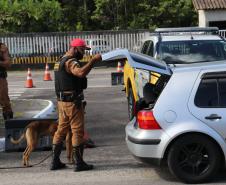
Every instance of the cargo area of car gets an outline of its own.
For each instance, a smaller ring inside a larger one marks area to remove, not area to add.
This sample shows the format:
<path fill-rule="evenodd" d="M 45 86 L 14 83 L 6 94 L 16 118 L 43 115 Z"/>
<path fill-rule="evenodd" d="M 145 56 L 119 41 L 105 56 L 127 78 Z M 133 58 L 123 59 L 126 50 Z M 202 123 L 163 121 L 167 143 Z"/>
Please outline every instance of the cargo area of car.
<path fill-rule="evenodd" d="M 136 102 L 136 112 L 145 108 L 147 108 L 152 109 L 154 106 L 158 98 L 169 80 L 171 76 L 171 75 L 162 74 L 158 74 L 158 77 L 155 83 L 149 83 L 149 82 L 144 85 L 143 90 L 143 97 L 139 99 L 140 100 Z M 153 74 L 152 73 L 151 78 L 153 78 L 155 74 Z"/>

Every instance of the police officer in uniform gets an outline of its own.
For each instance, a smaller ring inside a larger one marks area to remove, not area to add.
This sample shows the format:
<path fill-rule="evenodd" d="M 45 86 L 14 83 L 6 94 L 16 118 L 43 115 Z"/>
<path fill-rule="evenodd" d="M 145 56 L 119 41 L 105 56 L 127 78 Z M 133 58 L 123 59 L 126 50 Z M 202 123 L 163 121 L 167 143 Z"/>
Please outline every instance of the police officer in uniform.
<path fill-rule="evenodd" d="M 10 101 L 8 94 L 8 84 L 6 79 L 7 77 L 7 70 L 11 65 L 11 60 L 10 58 L 8 49 L 6 45 L 0 42 L 0 105 L 2 106 L 3 116 L 4 120 L 7 120 L 13 118 L 13 114 L 11 106 Z"/>
<path fill-rule="evenodd" d="M 93 169 L 93 165 L 89 165 L 83 161 L 84 141 L 83 137 L 84 135 L 84 110 L 82 102 L 84 98 L 83 94 L 83 90 L 87 88 L 87 80 L 86 76 L 92 68 L 94 63 L 101 61 L 102 59 L 100 54 L 95 55 L 87 64 L 82 67 L 80 61 L 83 57 L 85 50 L 89 50 L 90 48 L 86 46 L 86 44 L 84 40 L 76 38 L 71 41 L 69 49 L 63 57 L 61 57 L 54 67 L 55 79 L 55 89 L 57 97 L 58 103 L 59 119 L 59 123 L 58 128 L 54 136 L 53 141 L 52 153 L 53 153 L 51 165 L 50 169 L 55 170 L 60 169 L 65 167 L 65 164 L 60 161 L 60 156 L 63 142 L 67 133 L 68 129 L 71 129 L 72 135 L 73 157 L 75 164 L 74 171 L 82 171 L 89 170 Z"/>

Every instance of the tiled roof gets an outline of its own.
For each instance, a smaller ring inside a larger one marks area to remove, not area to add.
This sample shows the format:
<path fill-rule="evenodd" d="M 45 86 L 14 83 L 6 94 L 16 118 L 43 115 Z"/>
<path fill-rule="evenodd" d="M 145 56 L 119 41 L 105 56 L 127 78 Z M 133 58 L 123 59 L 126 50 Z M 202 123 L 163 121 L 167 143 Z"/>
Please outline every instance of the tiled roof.
<path fill-rule="evenodd" d="M 205 10 L 220 9 L 226 9 L 226 0 L 193 0 L 193 4 L 196 10 Z"/>

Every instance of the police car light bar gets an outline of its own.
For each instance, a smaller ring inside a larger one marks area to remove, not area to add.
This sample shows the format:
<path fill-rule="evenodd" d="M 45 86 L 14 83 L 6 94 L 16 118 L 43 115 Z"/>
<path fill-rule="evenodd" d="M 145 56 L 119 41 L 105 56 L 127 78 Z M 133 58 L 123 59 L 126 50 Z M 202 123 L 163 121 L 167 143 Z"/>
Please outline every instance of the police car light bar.
<path fill-rule="evenodd" d="M 216 33 L 220 30 L 216 27 L 182 27 L 178 28 L 159 28 L 155 29 L 155 33 L 159 33 L 159 34 L 163 33 L 182 32 L 209 32 Z"/>

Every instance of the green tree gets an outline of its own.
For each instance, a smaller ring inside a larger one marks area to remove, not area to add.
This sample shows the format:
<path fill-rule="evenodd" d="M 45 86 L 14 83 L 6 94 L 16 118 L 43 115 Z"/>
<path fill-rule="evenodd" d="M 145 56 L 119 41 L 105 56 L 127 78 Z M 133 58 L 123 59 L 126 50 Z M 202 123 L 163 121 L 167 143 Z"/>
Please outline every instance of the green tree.
<path fill-rule="evenodd" d="M 96 8 L 91 19 L 97 23 L 101 29 L 126 29 L 128 24 L 128 14 L 127 7 L 129 4 L 129 0 L 95 0 L 95 4 Z M 131 4 L 134 4 L 134 0 L 133 3 Z"/>
<path fill-rule="evenodd" d="M 4 33 L 9 32 L 13 32 L 17 33 L 24 32 L 48 32 L 63 31 L 106 30 L 135 29 L 153 29 L 157 27 L 171 27 L 190 26 L 197 25 L 197 14 L 194 10 L 192 0 L 114 0 L 36 0 L 0 0 L 0 31 Z"/>
<path fill-rule="evenodd" d="M 58 26 L 62 23 L 60 22 L 62 15 L 62 11 L 60 5 L 57 1 L 53 0 L 52 1 L 48 0 L 38 1 L 40 0 L 1 0 L 0 3 L 0 31 L 3 32 L 12 32 L 16 33 L 21 32 L 39 32 L 58 31 Z"/>
<path fill-rule="evenodd" d="M 117 29 L 115 28 L 124 29 L 152 29 L 158 27 L 170 27 L 189 26 L 196 25 L 197 15 L 194 10 L 192 3 L 192 0 L 132 0 L 134 1 L 126 0 L 95 0 L 96 8 L 92 17 L 93 20 L 97 22 L 102 29 Z"/>
<path fill-rule="evenodd" d="M 59 1 L 63 10 L 62 23 L 63 21 L 63 23 L 59 29 L 62 31 L 75 31 L 92 30 L 96 28 L 97 26 L 91 19 L 92 14 L 95 8 L 94 1 L 92 0 L 62 0 L 60 1 Z"/>
<path fill-rule="evenodd" d="M 159 3 L 158 7 L 155 7 L 156 13 L 156 17 L 152 17 L 152 21 L 150 25 L 149 24 L 149 28 L 153 26 L 156 27 L 173 27 L 192 26 L 197 25 L 197 15 L 194 10 L 192 2 L 192 0 L 171 0 L 163 1 L 165 0 L 160 0 Z"/>

